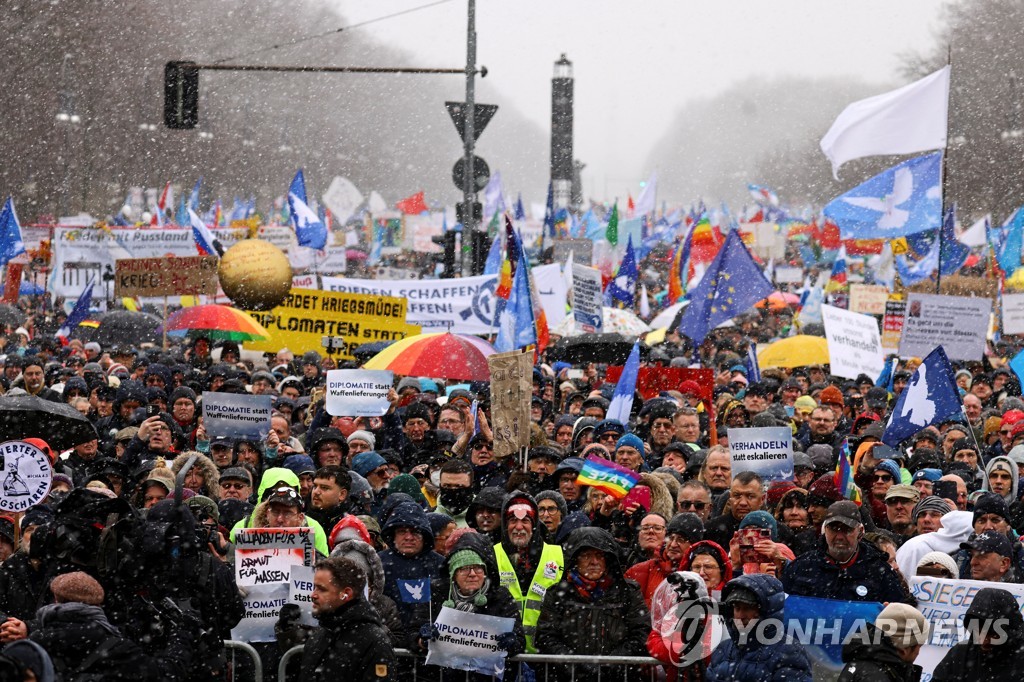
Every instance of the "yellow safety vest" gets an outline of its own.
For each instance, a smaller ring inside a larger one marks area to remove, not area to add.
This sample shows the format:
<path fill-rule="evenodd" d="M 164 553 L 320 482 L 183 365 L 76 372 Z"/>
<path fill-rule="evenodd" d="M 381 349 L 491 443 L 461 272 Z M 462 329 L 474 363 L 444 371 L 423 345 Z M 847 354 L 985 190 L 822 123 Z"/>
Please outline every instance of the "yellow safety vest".
<path fill-rule="evenodd" d="M 560 582 L 564 569 L 564 561 L 562 547 L 557 545 L 544 544 L 539 563 L 527 594 L 523 594 L 513 566 L 502 545 L 498 543 L 494 547 L 501 585 L 507 588 L 513 597 L 522 607 L 522 621 L 526 638 L 526 653 L 537 653 L 534 641 L 543 600 L 547 590 Z"/>

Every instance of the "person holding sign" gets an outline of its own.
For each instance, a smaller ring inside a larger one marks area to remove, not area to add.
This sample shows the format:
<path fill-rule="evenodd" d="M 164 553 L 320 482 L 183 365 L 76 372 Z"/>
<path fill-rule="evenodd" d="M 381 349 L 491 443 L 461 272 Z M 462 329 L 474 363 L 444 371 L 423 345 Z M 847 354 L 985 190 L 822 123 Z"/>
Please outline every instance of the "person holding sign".
<path fill-rule="evenodd" d="M 351 560 L 341 557 L 331 557 L 317 564 L 313 583 L 312 608 L 320 626 L 306 644 L 302 655 L 301 678 L 304 682 L 322 682 L 340 680 L 348 682 L 393 682 L 396 678 L 395 656 L 388 633 L 375 610 L 363 597 L 368 580 L 362 570 Z"/>

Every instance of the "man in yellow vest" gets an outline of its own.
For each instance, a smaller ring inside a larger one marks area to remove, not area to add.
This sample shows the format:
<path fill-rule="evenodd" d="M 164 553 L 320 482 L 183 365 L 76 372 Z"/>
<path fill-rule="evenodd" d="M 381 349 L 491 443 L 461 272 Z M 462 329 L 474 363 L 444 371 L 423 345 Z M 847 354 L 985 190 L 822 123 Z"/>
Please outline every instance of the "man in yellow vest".
<path fill-rule="evenodd" d="M 563 552 L 561 546 L 546 544 L 544 526 L 538 523 L 538 511 L 536 502 L 530 495 L 518 490 L 507 496 L 502 509 L 502 540 L 494 546 L 501 582 L 521 606 L 527 653 L 536 653 L 534 639 L 544 597 L 548 589 L 558 584 L 562 577 L 564 566 Z"/>

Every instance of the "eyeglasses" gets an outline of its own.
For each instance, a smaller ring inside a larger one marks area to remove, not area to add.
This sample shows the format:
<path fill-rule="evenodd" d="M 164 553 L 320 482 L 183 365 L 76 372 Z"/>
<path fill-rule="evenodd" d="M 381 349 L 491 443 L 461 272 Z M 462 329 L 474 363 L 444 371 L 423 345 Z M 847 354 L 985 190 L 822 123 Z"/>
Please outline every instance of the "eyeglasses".
<path fill-rule="evenodd" d="M 666 527 L 665 525 L 642 525 L 638 528 L 640 532 L 661 532 L 665 531 Z"/>
<path fill-rule="evenodd" d="M 618 439 L 618 435 L 614 432 L 603 434 L 598 437 L 599 442 L 616 442 Z"/>
<path fill-rule="evenodd" d="M 708 503 L 704 502 L 696 501 L 679 501 L 678 504 L 679 509 L 683 510 L 692 508 L 698 511 L 703 511 Z"/>
<path fill-rule="evenodd" d="M 670 423 L 654 423 L 651 427 L 652 430 L 671 430 L 674 426 Z"/>
<path fill-rule="evenodd" d="M 228 482 L 221 482 L 220 485 L 223 489 L 232 490 L 241 490 L 249 486 L 247 484 L 240 482 L 226 481 Z"/>
<path fill-rule="evenodd" d="M 538 513 L 542 515 L 547 514 L 553 514 L 559 511 L 558 507 L 538 507 Z"/>
<path fill-rule="evenodd" d="M 875 481 L 884 482 L 889 482 L 893 481 L 893 477 L 888 474 L 877 474 L 873 477 Z"/>
<path fill-rule="evenodd" d="M 666 537 L 665 542 L 666 545 L 678 544 L 682 545 L 688 542 L 682 535 L 676 534 L 671 534 Z"/>
<path fill-rule="evenodd" d="M 479 443 L 472 448 L 475 450 L 482 450 L 493 451 L 493 445 L 489 443 Z"/>
<path fill-rule="evenodd" d="M 471 565 L 467 566 L 464 566 L 457 569 L 457 572 L 460 572 L 464 574 L 475 573 L 481 573 L 481 574 L 485 572 L 485 567 L 482 565 Z"/>
<path fill-rule="evenodd" d="M 463 423 L 462 419 L 450 418 L 445 418 L 440 420 L 439 421 L 439 425 L 455 425 Z"/>

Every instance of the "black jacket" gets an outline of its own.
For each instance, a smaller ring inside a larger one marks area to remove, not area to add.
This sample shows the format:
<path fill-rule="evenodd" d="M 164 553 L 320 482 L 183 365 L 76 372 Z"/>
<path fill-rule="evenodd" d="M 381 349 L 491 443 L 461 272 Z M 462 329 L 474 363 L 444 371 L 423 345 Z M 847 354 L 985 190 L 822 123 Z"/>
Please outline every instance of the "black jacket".
<path fill-rule="evenodd" d="M 864 639 L 854 638 L 843 645 L 842 660 L 846 664 L 837 682 L 918 682 L 922 674 L 922 667 L 904 661 L 899 657 L 891 639 L 883 634 L 872 624 L 867 624 Z"/>
<path fill-rule="evenodd" d="M 974 627 L 979 632 L 985 631 L 985 626 L 996 637 L 1002 632 L 1006 634 L 1005 641 L 992 647 L 991 652 L 984 652 L 979 644 L 967 641 L 956 644 L 945 656 L 935 669 L 932 680 L 936 682 L 962 681 L 967 682 L 991 682 L 1020 679 L 1024 672 L 1024 621 L 1014 597 L 1009 592 L 996 588 L 983 588 L 977 592 L 964 617 L 964 627 Z"/>
<path fill-rule="evenodd" d="M 844 568 L 839 566 L 828 557 L 824 538 L 822 538 L 817 549 L 798 557 L 784 567 L 781 578 L 786 594 L 839 600 L 913 603 L 910 595 L 900 577 L 888 563 L 887 558 L 873 546 L 862 541 L 859 546 L 858 554 L 851 565 Z"/>
<path fill-rule="evenodd" d="M 396 658 L 388 635 L 375 609 L 359 595 L 349 603 L 330 613 L 319 616 L 319 628 L 306 644 L 302 656 L 301 679 L 305 682 L 334 682 L 340 680 L 347 682 L 396 682 Z"/>
<path fill-rule="evenodd" d="M 19 550 L 0 565 L 0 613 L 27 622 L 33 618 L 40 603 L 40 599 L 46 587 L 46 567 L 34 568 L 30 562 L 28 554 Z"/>

